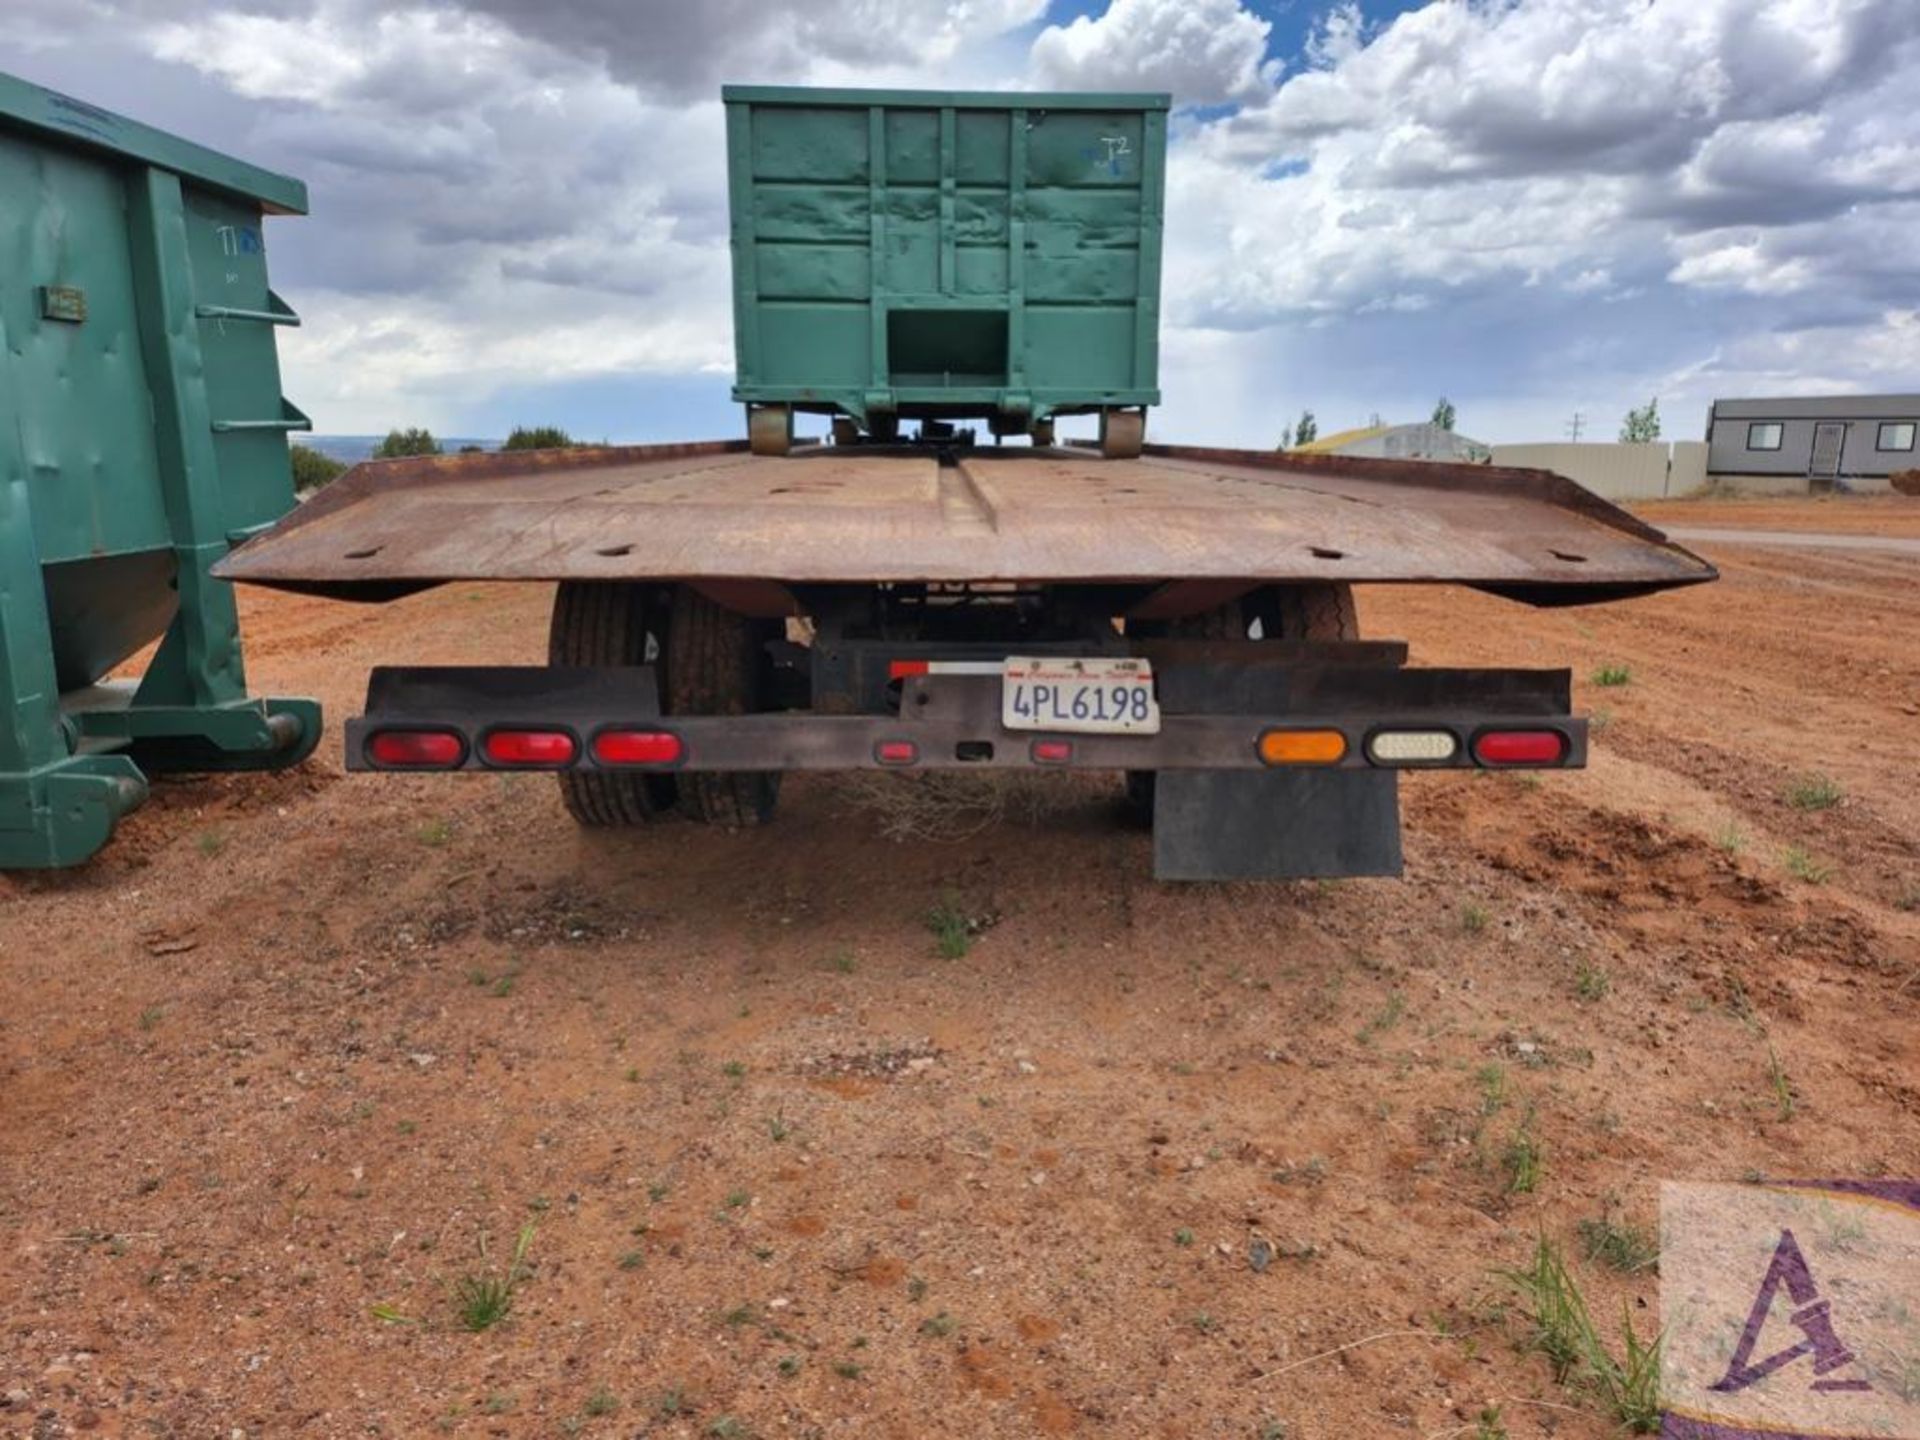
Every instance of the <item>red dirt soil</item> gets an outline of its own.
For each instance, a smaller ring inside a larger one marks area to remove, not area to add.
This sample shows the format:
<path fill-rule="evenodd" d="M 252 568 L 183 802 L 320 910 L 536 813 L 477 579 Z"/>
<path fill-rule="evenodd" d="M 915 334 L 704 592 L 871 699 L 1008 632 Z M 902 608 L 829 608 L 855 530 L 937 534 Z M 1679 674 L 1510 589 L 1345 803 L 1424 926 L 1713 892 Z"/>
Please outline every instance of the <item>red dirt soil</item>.
<path fill-rule="evenodd" d="M 545 587 L 454 586 L 379 609 L 254 594 L 243 605 L 254 689 L 324 698 L 336 733 L 299 774 L 165 782 L 92 867 L 0 883 L 0 1434 L 43 1436 L 1260 1436 L 1464 1435 L 1495 1404 L 1511 1436 L 1605 1437 L 1615 1425 L 1522 1348 L 1498 1268 L 1523 1264 L 1540 1233 L 1566 1244 L 1598 1317 L 1656 1329 L 1656 1279 L 1580 1259 L 1576 1224 L 1603 1215 L 1650 1227 L 1661 1179 L 1914 1173 L 1920 1120 L 1920 563 L 1901 556 L 1738 547 L 1713 551 L 1723 582 L 1613 607 L 1542 612 L 1447 588 L 1362 593 L 1365 633 L 1410 638 L 1417 663 L 1572 665 L 1581 707 L 1602 721 L 1585 773 L 1409 777 L 1404 881 L 1158 887 L 1104 777 L 1076 783 L 1059 810 L 946 846 L 890 843 L 843 778 L 790 778 L 774 827 L 735 835 L 672 822 L 638 834 L 581 834 L 544 777 L 345 778 L 336 735 L 374 662 L 536 662 L 544 647 Z M 463 1276 L 504 1276 L 524 1225 L 534 1227 L 508 1317 L 482 1334 L 460 1328 L 452 1292 Z M 1839 502 L 1765 502 L 1762 527 L 1843 530 L 1870 512 Z M 1744 504 L 1662 504 L 1660 523 L 1743 524 Z M 965 956 L 941 959 L 927 917 L 940 906 L 973 925 Z M 1510 1194 L 1520 1135 L 1542 1156 L 1537 1187 Z M 1812 773 L 1837 784 L 1837 804 L 1798 809 Z"/>

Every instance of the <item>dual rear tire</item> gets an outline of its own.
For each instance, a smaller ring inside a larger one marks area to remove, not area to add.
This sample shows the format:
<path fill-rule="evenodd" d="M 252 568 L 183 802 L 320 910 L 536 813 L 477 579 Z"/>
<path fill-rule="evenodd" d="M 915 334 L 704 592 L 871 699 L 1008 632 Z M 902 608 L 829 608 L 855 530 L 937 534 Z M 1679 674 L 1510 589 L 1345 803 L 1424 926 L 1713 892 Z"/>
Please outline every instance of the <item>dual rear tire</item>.
<path fill-rule="evenodd" d="M 777 636 L 777 623 L 751 619 L 721 607 L 688 585 L 662 587 L 630 582 L 566 582 L 559 584 L 550 625 L 549 660 L 553 665 L 600 666 L 656 665 L 663 715 L 730 715 L 752 713 L 764 707 L 768 666 L 766 644 Z M 776 771 L 671 773 L 580 769 L 558 776 L 563 803 L 578 824 L 596 829 L 641 826 L 671 808 L 704 823 L 743 828 L 764 824 L 776 808 L 780 777 Z"/>

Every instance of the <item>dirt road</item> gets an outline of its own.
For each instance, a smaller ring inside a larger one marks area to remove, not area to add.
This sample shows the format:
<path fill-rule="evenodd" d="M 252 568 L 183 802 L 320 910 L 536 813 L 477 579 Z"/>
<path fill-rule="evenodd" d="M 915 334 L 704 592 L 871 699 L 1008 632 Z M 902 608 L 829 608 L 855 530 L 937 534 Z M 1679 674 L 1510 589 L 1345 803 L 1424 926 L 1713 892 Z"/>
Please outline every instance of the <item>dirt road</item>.
<path fill-rule="evenodd" d="M 1112 786 L 1088 781 L 1045 815 L 942 847 L 890 843 L 844 779 L 791 780 L 773 829 L 733 836 L 673 823 L 640 835 L 582 836 L 541 778 L 347 779 L 333 739 L 302 774 L 165 784 L 95 866 L 0 886 L 0 1434 L 188 1436 L 1231 1436 L 1469 1435 L 1490 1405 L 1512 1436 L 1603 1437 L 1614 1423 L 1522 1349 L 1500 1268 L 1521 1264 L 1542 1232 L 1568 1246 L 1597 1315 L 1653 1333 L 1656 1278 L 1580 1257 L 1582 1220 L 1651 1228 L 1660 1179 L 1913 1173 L 1920 1149 L 1920 561 L 1903 555 L 1725 546 L 1723 583 L 1609 608 L 1543 612 L 1442 589 L 1363 594 L 1366 632 L 1411 639 L 1417 662 L 1573 665 L 1598 734 L 1584 774 L 1415 776 L 1404 786 L 1409 870 L 1403 882 L 1154 887 L 1145 837 L 1115 828 Z M 375 662 L 538 660 L 545 591 L 459 586 L 375 610 L 256 595 L 244 607 L 256 691 L 320 694 L 338 726 Z M 1920 503 L 1663 504 L 1655 523 L 1920 534 Z M 515 1277 L 504 1320 L 478 1334 L 458 1323 L 477 1281 Z"/>

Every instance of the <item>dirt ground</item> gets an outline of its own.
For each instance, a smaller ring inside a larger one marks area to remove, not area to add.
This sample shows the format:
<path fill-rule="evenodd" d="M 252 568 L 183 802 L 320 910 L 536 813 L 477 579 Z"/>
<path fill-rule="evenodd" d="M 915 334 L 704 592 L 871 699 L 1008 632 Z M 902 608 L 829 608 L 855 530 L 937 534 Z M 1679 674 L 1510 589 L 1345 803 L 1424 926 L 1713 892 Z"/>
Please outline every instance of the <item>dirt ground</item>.
<path fill-rule="evenodd" d="M 1713 551 L 1722 583 L 1616 606 L 1548 612 L 1442 589 L 1363 593 L 1366 633 L 1410 638 L 1417 662 L 1572 665 L 1598 733 L 1585 773 L 1409 777 L 1405 880 L 1157 888 L 1145 837 L 1115 824 L 1113 785 L 1089 779 L 1047 814 L 940 847 L 889 842 L 846 778 L 790 780 L 775 827 L 738 836 L 672 823 L 635 835 L 578 833 L 545 778 L 345 778 L 336 733 L 301 773 L 165 783 L 95 865 L 0 886 L 0 1434 L 173 1436 L 1471 1436 L 1490 1405 L 1510 1436 L 1609 1436 L 1615 1424 L 1521 1347 L 1502 1268 L 1523 1264 L 1541 1233 L 1566 1246 L 1599 1318 L 1655 1330 L 1657 1278 L 1582 1257 L 1582 1220 L 1651 1227 L 1661 1179 L 1913 1174 L 1920 1147 L 1920 566 L 1904 556 L 1740 546 Z M 255 595 L 243 607 L 255 690 L 323 697 L 335 725 L 355 709 L 369 663 L 538 660 L 546 591 L 460 586 L 377 609 Z M 1834 530 L 1920 525 L 1920 501 L 1663 503 L 1656 523 Z M 478 1334 L 458 1322 L 462 1285 L 517 1275 L 506 1317 Z"/>

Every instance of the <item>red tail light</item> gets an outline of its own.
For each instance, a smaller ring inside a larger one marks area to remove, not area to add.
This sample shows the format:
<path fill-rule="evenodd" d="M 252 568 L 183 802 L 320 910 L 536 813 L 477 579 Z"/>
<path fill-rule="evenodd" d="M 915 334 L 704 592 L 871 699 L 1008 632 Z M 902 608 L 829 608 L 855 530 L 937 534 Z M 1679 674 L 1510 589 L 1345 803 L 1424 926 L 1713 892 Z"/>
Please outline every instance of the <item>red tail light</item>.
<path fill-rule="evenodd" d="M 1065 764 L 1071 761 L 1073 750 L 1072 742 L 1063 740 L 1036 740 L 1030 745 L 1030 757 L 1037 764 Z"/>
<path fill-rule="evenodd" d="M 919 757 L 918 747 L 914 742 L 906 740 L 881 741 L 875 748 L 875 756 L 880 764 L 891 766 L 905 766 L 915 764 Z"/>
<path fill-rule="evenodd" d="M 605 765 L 669 765 L 678 763 L 684 756 L 684 746 L 679 736 L 670 732 L 643 730 L 608 730 L 600 733 L 593 739 L 593 752 L 596 760 Z"/>
<path fill-rule="evenodd" d="M 442 769 L 459 767 L 465 755 L 465 744 L 458 732 L 442 730 L 389 730 L 376 732 L 366 740 L 365 751 L 368 759 L 376 765 L 395 768 Z"/>
<path fill-rule="evenodd" d="M 1473 742 L 1473 755 L 1482 765 L 1556 765 L 1564 759 L 1567 747 L 1565 736 L 1554 730 L 1483 731 Z"/>
<path fill-rule="evenodd" d="M 482 753 L 490 763 L 505 766 L 564 766 L 572 763 L 578 752 L 578 746 L 572 735 L 564 731 L 541 729 L 497 729 L 484 736 L 481 742 Z"/>

